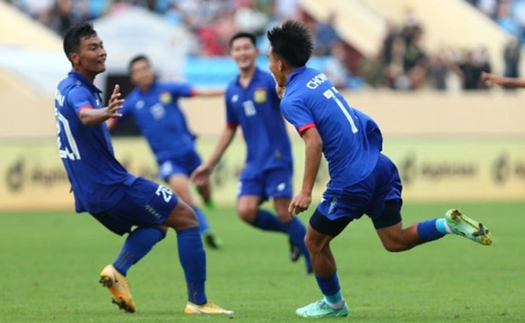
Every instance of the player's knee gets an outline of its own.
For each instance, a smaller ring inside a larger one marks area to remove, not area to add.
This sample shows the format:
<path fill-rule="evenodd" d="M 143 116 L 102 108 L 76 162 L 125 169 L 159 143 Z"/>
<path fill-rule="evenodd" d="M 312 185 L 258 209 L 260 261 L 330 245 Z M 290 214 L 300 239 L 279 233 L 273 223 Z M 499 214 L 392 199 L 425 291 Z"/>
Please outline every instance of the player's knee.
<path fill-rule="evenodd" d="M 404 250 L 401 245 L 393 243 L 389 243 L 387 244 L 383 244 L 384 248 L 389 252 L 399 252 Z"/>
<path fill-rule="evenodd" d="M 163 225 L 174 229 L 177 231 L 199 226 L 197 218 L 193 209 L 186 204 L 180 201 L 176 207 L 171 213 L 166 220 Z"/>
<path fill-rule="evenodd" d="M 389 252 L 394 252 L 392 253 L 404 251 L 408 249 L 409 249 L 409 247 L 403 243 L 401 239 L 391 239 L 387 240 L 384 240 L 383 243 L 384 248 Z"/>
<path fill-rule="evenodd" d="M 256 206 L 239 206 L 238 209 L 238 214 L 240 218 L 244 221 L 248 223 L 252 223 L 254 222 L 256 218 L 257 208 Z"/>
<path fill-rule="evenodd" d="M 284 204 L 277 204 L 277 202 L 274 206 L 275 211 L 277 216 L 280 220 L 281 222 L 285 223 L 291 220 L 289 211 L 288 210 L 288 204 L 282 205 Z"/>
<path fill-rule="evenodd" d="M 314 236 L 310 234 L 309 235 L 308 231 L 304 238 L 304 241 L 306 246 L 308 250 L 311 254 L 318 254 L 322 253 L 324 249 L 327 245 L 318 239 L 314 238 Z"/>
<path fill-rule="evenodd" d="M 287 209 L 283 209 L 285 210 L 276 210 L 276 214 L 282 223 L 285 223 L 291 220 L 290 215 Z"/>

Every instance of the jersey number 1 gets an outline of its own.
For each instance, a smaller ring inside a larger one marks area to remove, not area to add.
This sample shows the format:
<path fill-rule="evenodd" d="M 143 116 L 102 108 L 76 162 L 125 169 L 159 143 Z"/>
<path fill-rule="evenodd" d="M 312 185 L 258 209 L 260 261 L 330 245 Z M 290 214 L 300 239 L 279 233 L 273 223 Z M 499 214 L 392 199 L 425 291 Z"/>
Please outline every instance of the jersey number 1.
<path fill-rule="evenodd" d="M 339 93 L 338 92 L 333 86 L 332 88 L 327 90 L 322 94 L 328 99 L 334 99 L 338 106 L 345 116 L 351 127 L 352 133 L 356 133 L 358 132 L 358 128 L 356 126 L 355 122 L 350 114 L 349 108 L 345 107 L 342 102 L 338 99 L 335 93 Z"/>

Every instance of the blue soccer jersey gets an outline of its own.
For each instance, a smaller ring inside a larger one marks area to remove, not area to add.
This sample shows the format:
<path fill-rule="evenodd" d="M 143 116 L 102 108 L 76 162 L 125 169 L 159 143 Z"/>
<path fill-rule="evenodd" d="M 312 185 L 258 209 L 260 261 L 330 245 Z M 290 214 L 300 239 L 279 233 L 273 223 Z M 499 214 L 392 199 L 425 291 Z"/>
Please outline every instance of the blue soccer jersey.
<path fill-rule="evenodd" d="M 123 118 L 133 117 L 143 135 L 147 140 L 158 162 L 161 163 L 168 159 L 183 156 L 195 149 L 195 136 L 189 129 L 187 125 L 186 119 L 178 104 L 179 97 L 189 97 L 193 95 L 193 90 L 189 85 L 180 83 L 168 82 L 155 82 L 148 92 L 144 92 L 137 87 L 125 98 L 124 107 L 121 111 Z"/>
<path fill-rule="evenodd" d="M 79 116 L 81 109 L 92 108 L 98 109 L 102 107 L 101 91 L 94 86 L 88 79 L 76 72 L 70 72 L 67 78 L 59 83 L 55 99 L 55 113 L 57 124 L 59 153 L 65 167 L 72 186 L 75 199 L 75 207 L 77 212 L 85 212 L 96 213 L 104 211 L 118 202 L 123 196 L 121 185 L 132 185 L 136 178 L 130 174 L 126 170 L 115 158 L 108 130 L 105 123 L 95 126 L 86 126 L 81 123 Z"/>
<path fill-rule="evenodd" d="M 256 69 L 255 73 L 247 88 L 242 87 L 237 78 L 228 85 L 225 96 L 226 110 L 226 119 L 228 126 L 241 126 L 247 149 L 245 171 L 249 173 L 255 173 L 274 168 L 287 167 L 292 171 L 292 162 L 291 145 L 282 115 L 279 106 L 280 102 L 275 89 L 275 81 L 269 73 Z"/>
<path fill-rule="evenodd" d="M 382 136 L 376 123 L 365 114 L 351 107 L 324 74 L 314 69 L 303 67 L 295 70 L 288 76 L 288 84 L 281 105 L 282 113 L 289 122 L 293 124 L 299 133 L 315 126 L 321 137 L 323 144 L 323 153 L 328 163 L 329 173 L 331 178 L 329 188 L 334 189 L 344 189 L 367 177 L 375 167 L 382 147 Z"/>

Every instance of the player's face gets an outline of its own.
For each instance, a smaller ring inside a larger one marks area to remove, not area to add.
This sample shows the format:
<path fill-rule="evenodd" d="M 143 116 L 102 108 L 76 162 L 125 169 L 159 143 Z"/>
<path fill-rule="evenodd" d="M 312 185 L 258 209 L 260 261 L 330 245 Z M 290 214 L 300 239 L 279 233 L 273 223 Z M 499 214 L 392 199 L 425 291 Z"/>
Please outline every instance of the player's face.
<path fill-rule="evenodd" d="M 149 87 L 153 83 L 155 75 L 148 61 L 144 60 L 137 60 L 131 67 L 131 81 L 136 85 L 142 88 Z"/>
<path fill-rule="evenodd" d="M 233 41 L 231 46 L 230 53 L 231 56 L 241 70 L 247 70 L 253 68 L 255 63 L 255 60 L 258 54 L 258 51 L 250 39 L 251 38 L 243 37 L 242 38 L 238 38 Z"/>
<path fill-rule="evenodd" d="M 286 77 L 282 71 L 283 71 L 283 64 L 281 60 L 278 60 L 276 56 L 274 54 L 271 45 L 268 52 L 269 68 L 277 84 L 281 87 L 285 87 L 286 85 Z"/>
<path fill-rule="evenodd" d="M 102 42 L 98 36 L 94 35 L 95 36 L 86 37 L 82 38 L 80 44 L 78 53 L 73 53 L 71 57 L 74 65 L 75 69 L 82 73 L 89 75 L 94 76 L 105 71 L 106 70 L 105 63 L 107 55 Z"/>

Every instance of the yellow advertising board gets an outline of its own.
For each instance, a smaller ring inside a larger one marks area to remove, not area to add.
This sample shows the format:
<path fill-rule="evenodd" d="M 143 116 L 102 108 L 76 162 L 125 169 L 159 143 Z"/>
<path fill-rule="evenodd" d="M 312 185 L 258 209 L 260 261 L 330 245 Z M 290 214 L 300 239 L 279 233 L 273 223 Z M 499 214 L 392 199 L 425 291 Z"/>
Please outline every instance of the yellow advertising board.
<path fill-rule="evenodd" d="M 521 138 L 508 138 L 496 139 L 492 138 L 442 139 L 424 138 L 414 139 L 404 139 L 387 140 L 384 152 L 395 161 L 401 175 L 403 186 L 403 195 L 405 199 L 426 201 L 441 200 L 461 201 L 470 200 L 525 200 L 525 140 Z"/>
<path fill-rule="evenodd" d="M 385 153 L 391 157 L 397 165 L 402 177 L 404 187 L 403 196 L 406 201 L 448 201 L 505 200 L 525 200 L 525 141 L 521 138 L 487 138 L 449 139 L 426 137 L 413 139 L 389 138 L 385 141 Z M 58 154 L 55 140 L 33 142 L 1 142 L 0 147 L 0 210 L 55 209 L 73 209 L 73 196 L 69 192 L 69 184 Z M 212 179 L 215 198 L 219 204 L 234 204 L 238 177 L 244 164 L 245 148 L 241 139 L 237 138 L 227 152 L 225 156 L 214 172 Z M 156 164 L 144 139 L 134 138 L 132 139 L 114 139 L 114 146 L 117 157 L 131 173 L 147 177 L 158 181 Z M 304 165 L 304 146 L 299 138 L 293 141 L 295 164 L 295 191 L 300 188 Z M 323 162 L 314 194 L 314 202 L 319 199 L 328 180 L 327 166 Z M 217 139 L 199 140 L 198 148 L 204 158 L 210 154 Z"/>

